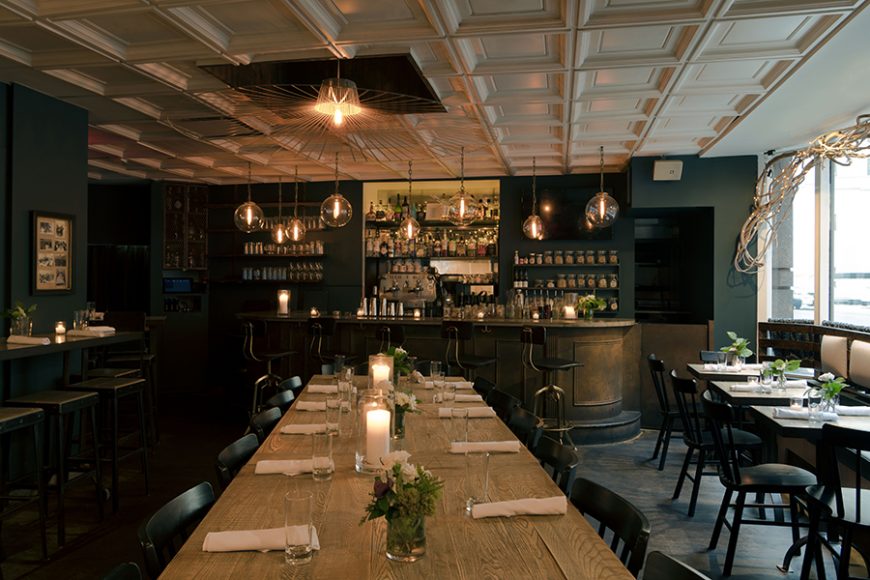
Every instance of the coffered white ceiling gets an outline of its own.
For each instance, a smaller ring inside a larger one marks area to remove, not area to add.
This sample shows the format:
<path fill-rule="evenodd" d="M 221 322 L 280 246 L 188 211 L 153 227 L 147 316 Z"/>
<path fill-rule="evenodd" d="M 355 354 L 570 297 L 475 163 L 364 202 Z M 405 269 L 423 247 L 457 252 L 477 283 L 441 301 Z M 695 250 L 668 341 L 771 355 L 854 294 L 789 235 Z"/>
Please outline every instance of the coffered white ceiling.
<path fill-rule="evenodd" d="M 605 146 L 607 168 L 618 169 L 635 155 L 705 154 L 739 124 L 869 3 L 863 0 L 0 0 L 0 80 L 21 83 L 84 108 L 90 112 L 90 174 L 97 179 L 117 174 L 145 178 L 224 183 L 245 182 L 249 160 L 257 182 L 292 176 L 295 165 L 305 180 L 332 179 L 332 156 L 281 136 L 282 116 L 255 109 L 235 110 L 227 102 L 227 87 L 198 66 L 304 59 L 349 58 L 366 55 L 410 54 L 448 111 L 390 117 L 369 130 L 391 135 L 401 146 L 386 152 L 341 155 L 342 177 L 364 180 L 404 178 L 410 158 L 418 178 L 454 178 L 460 169 L 457 149 L 438 145 L 467 143 L 466 175 L 530 174 L 533 155 L 540 173 L 597 172 L 599 146 Z M 241 124 L 246 129 L 241 136 L 230 128 Z"/>

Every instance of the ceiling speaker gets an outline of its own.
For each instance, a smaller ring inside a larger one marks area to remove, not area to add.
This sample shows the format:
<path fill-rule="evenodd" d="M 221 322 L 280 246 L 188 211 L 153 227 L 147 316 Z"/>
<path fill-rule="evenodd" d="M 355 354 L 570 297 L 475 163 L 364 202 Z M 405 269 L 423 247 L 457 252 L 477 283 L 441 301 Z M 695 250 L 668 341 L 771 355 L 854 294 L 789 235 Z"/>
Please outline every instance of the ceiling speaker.
<path fill-rule="evenodd" d="M 654 162 L 653 181 L 678 181 L 681 179 L 683 163 L 682 161 L 668 160 L 657 160 Z"/>

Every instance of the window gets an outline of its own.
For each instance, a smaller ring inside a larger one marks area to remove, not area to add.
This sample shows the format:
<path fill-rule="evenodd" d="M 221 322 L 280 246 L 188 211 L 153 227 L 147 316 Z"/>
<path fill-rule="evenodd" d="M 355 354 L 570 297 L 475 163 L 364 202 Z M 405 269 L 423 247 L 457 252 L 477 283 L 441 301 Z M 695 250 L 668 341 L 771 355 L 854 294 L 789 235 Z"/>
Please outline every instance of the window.
<path fill-rule="evenodd" d="M 870 213 L 870 159 L 854 159 L 850 165 L 831 164 L 831 169 L 830 293 L 831 301 L 830 320 L 870 327 L 870 238 L 867 218 Z"/>

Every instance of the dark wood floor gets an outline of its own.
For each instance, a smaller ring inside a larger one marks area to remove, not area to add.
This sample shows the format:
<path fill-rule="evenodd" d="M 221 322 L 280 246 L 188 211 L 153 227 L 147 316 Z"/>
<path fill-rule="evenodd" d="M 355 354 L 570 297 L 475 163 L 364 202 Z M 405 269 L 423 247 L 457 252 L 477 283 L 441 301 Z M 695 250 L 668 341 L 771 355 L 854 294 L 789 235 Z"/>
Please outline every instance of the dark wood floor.
<path fill-rule="evenodd" d="M 38 536 L 32 513 L 22 512 L 21 516 L 4 524 L 2 531 L 6 557 L 2 569 L 4 578 L 98 578 L 118 563 L 125 561 L 142 563 L 135 532 L 144 518 L 180 492 L 205 479 L 214 482 L 213 461 L 219 450 L 242 433 L 244 420 L 216 395 L 163 402 L 162 441 L 152 455 L 152 493 L 145 497 L 134 460 L 125 471 L 120 513 L 98 523 L 88 485 L 81 487 L 69 502 L 69 544 L 57 552 L 54 533 L 50 535 L 52 557 L 46 562 L 39 561 Z M 708 552 L 706 548 L 723 489 L 715 477 L 704 477 L 695 518 L 686 517 L 689 489 L 676 503 L 670 500 L 684 451 L 682 441 L 674 440 L 665 471 L 656 470 L 657 462 L 649 461 L 656 433 L 644 432 L 639 438 L 625 443 L 581 448 L 581 476 L 603 483 L 635 503 L 649 518 L 653 530 L 649 550 L 660 550 L 679 558 L 715 578 L 720 576 L 729 534 L 724 530 L 718 550 Z M 797 571 L 784 576 L 775 568 L 791 541 L 787 530 L 767 527 L 746 527 L 741 531 L 733 579 L 768 579 L 797 578 Z"/>

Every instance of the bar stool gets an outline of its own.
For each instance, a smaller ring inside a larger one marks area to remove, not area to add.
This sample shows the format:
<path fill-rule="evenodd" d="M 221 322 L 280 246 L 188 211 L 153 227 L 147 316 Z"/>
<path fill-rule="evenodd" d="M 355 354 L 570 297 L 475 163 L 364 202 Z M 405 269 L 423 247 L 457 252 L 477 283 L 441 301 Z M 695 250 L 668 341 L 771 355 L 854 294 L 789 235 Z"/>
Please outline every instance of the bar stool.
<path fill-rule="evenodd" d="M 348 354 L 334 351 L 326 351 L 323 349 L 324 338 L 328 343 L 335 334 L 336 326 L 336 322 L 335 318 L 327 317 L 321 317 L 317 318 L 309 318 L 307 325 L 307 333 L 310 338 L 309 351 L 310 356 L 317 359 L 322 371 L 323 365 L 333 363 L 338 355 L 344 357 L 344 364 L 349 365 L 355 361 L 356 357 Z"/>
<path fill-rule="evenodd" d="M 283 379 L 272 371 L 272 363 L 280 359 L 289 357 L 297 353 L 293 351 L 270 351 L 254 352 L 254 327 L 252 322 L 247 321 L 243 323 L 244 334 L 243 353 L 246 360 L 257 362 L 265 362 L 267 371 L 254 382 L 253 391 L 253 398 L 250 416 L 256 415 L 262 406 L 263 394 L 264 390 L 271 387 L 276 389 Z"/>
<path fill-rule="evenodd" d="M 379 353 L 385 353 L 392 346 L 402 347 L 405 341 L 405 333 L 404 326 L 400 325 L 383 325 L 378 328 L 376 335 L 379 341 Z"/>
<path fill-rule="evenodd" d="M 43 558 L 47 558 L 48 552 L 47 543 L 45 503 L 45 486 L 41 468 L 43 464 L 41 435 L 44 424 L 44 410 L 37 408 L 22 408 L 0 407 L 0 436 L 3 440 L 0 450 L 3 454 L 0 458 L 0 487 L 2 491 L 0 498 L 3 508 L 0 512 L 0 520 L 4 519 L 30 503 L 35 502 L 38 507 Z M 7 435 L 31 428 L 34 454 L 35 475 L 37 492 L 36 497 L 27 497 L 11 494 L 12 483 L 7 478 L 9 472 L 7 465 L 9 457 L 8 449 L 9 445 Z M 15 507 L 8 510 L 5 506 L 13 501 L 22 503 Z"/>
<path fill-rule="evenodd" d="M 475 373 L 480 368 L 492 365 L 496 362 L 495 358 L 465 354 L 460 348 L 460 341 L 473 339 L 474 323 L 469 321 L 443 321 L 441 327 L 441 338 L 447 340 L 445 352 L 445 363 L 448 368 L 452 365 L 458 366 L 462 371 L 466 379 L 471 379 L 467 372 Z M 451 349 L 454 353 L 451 361 Z"/>
<path fill-rule="evenodd" d="M 80 479 L 90 477 L 95 485 L 95 495 L 100 521 L 103 517 L 103 496 L 104 490 L 101 483 L 97 423 L 97 409 L 100 397 L 95 393 L 57 390 L 47 390 L 7 400 L 4 404 L 11 407 L 33 407 L 42 409 L 47 417 L 54 423 L 55 440 L 57 493 L 58 545 L 65 545 L 65 495 L 67 486 Z M 85 437 L 86 424 L 88 423 L 93 444 L 91 457 L 72 454 L 72 443 L 77 441 L 81 447 Z M 67 437 L 67 431 L 74 429 L 76 413 L 80 416 L 79 433 L 77 438 Z M 79 473 L 72 479 L 67 479 L 72 472 Z M 85 413 L 89 414 L 89 421 L 85 421 Z M 45 447 L 51 447 L 47 437 Z"/>
<path fill-rule="evenodd" d="M 98 393 L 103 412 L 109 415 L 106 425 L 102 425 L 103 445 L 111 450 L 109 459 L 100 459 L 111 464 L 112 474 L 111 492 L 113 513 L 117 512 L 119 508 L 119 462 L 137 454 L 141 456 L 142 470 L 144 475 L 146 496 L 150 492 L 147 450 L 147 430 L 144 412 L 144 394 L 145 380 L 141 378 L 97 378 L 70 385 L 67 389 Z M 138 428 L 122 436 L 119 430 L 119 401 L 129 397 L 134 399 L 139 424 Z M 126 438 L 137 437 L 140 445 L 130 448 L 120 448 L 121 440 Z"/>

